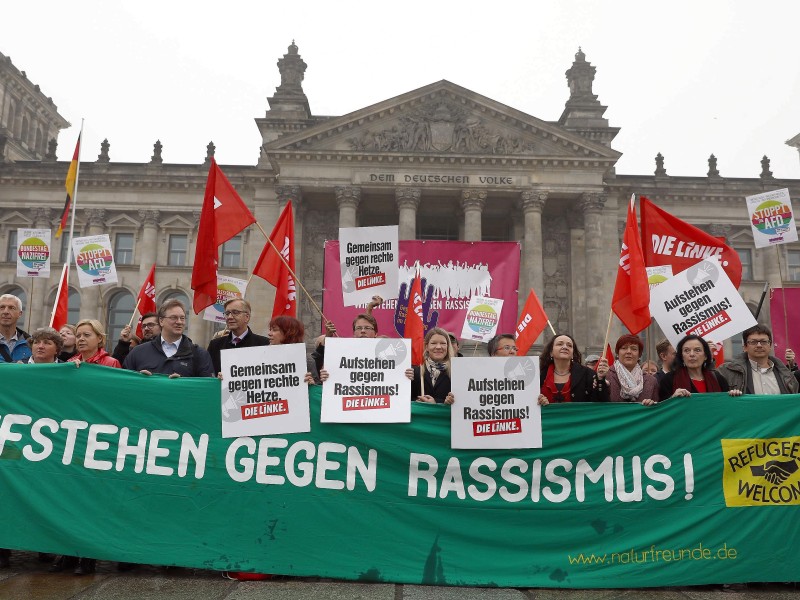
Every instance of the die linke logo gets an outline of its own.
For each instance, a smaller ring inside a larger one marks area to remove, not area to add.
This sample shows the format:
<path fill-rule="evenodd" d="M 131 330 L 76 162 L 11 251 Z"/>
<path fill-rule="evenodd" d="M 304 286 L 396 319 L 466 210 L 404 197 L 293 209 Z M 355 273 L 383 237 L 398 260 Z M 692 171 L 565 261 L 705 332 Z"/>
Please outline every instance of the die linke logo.
<path fill-rule="evenodd" d="M 783 438 L 751 439 L 722 439 L 721 443 L 724 458 L 723 487 L 726 505 L 730 507 L 800 505 L 800 437 Z"/>
<path fill-rule="evenodd" d="M 85 273 L 91 277 L 96 278 L 101 278 L 109 274 L 113 263 L 113 259 L 110 249 L 104 247 L 98 244 L 87 244 L 81 248 L 77 255 L 76 260 L 78 267 Z"/>
<path fill-rule="evenodd" d="M 46 243 L 39 238 L 32 237 L 24 240 L 19 246 L 18 253 L 20 260 L 27 270 L 37 272 L 44 268 L 50 255 L 49 249 Z"/>

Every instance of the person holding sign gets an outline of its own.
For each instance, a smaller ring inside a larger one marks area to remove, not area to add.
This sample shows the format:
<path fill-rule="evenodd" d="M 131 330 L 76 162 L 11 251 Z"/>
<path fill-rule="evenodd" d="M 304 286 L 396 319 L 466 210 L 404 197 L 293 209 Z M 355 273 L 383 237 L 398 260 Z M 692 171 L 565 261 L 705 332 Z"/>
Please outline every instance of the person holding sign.
<path fill-rule="evenodd" d="M 608 361 L 604 358 L 599 359 L 596 372 L 582 364 L 582 357 L 573 338 L 566 334 L 560 334 L 553 337 L 544 348 L 540 357 L 540 378 L 541 392 L 537 402 L 543 406 L 553 403 L 572 402 L 607 402 L 609 398 L 609 387 L 605 378 L 609 370 Z"/>
<path fill-rule="evenodd" d="M 411 384 L 411 399 L 420 402 L 442 404 L 453 404 L 454 396 L 451 390 L 451 380 L 450 376 L 452 351 L 448 332 L 435 326 L 429 330 L 424 339 L 424 353 L 422 366 L 413 366 L 413 378 Z M 422 376 L 419 374 L 422 369 Z"/>
<path fill-rule="evenodd" d="M 105 351 L 104 347 L 106 339 L 106 335 L 100 322 L 94 319 L 82 319 L 76 326 L 76 346 L 78 353 L 67 361 L 79 364 L 83 362 L 93 364 L 116 368 L 121 368 L 119 361 L 111 356 Z"/>
<path fill-rule="evenodd" d="M 609 385 L 611 402 L 633 402 L 648 406 L 658 403 L 658 382 L 654 376 L 644 371 L 638 362 L 644 347 L 640 338 L 635 335 L 628 334 L 620 337 L 617 342 L 615 348 L 616 360 L 606 376 Z"/>
<path fill-rule="evenodd" d="M 659 388 L 659 396 L 662 400 L 675 397 L 689 397 L 693 393 L 729 392 L 733 396 L 742 394 L 740 390 L 730 390 L 728 382 L 719 372 L 713 370 L 715 362 L 709 345 L 703 338 L 695 334 L 689 334 L 678 343 L 672 370 L 662 378 Z"/>

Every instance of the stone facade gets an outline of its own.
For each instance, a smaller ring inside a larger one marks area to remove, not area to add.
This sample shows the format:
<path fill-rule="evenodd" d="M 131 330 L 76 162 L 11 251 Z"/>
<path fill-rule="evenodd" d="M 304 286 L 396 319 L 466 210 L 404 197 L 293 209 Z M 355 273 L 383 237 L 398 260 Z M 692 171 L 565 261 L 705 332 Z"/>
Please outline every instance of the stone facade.
<path fill-rule="evenodd" d="M 786 260 L 800 259 L 800 246 L 780 247 L 785 273 L 778 274 L 775 249 L 755 251 L 744 211 L 744 195 L 788 186 L 793 197 L 800 195 L 800 181 L 774 179 L 765 156 L 761 178 L 729 178 L 721 174 L 713 156 L 706 177 L 672 177 L 667 174 L 668 158 L 658 155 L 654 175 L 619 175 L 614 168 L 621 154 L 611 147 L 618 130 L 603 117 L 606 108 L 592 92 L 595 69 L 580 50 L 566 74 L 570 94 L 558 122 L 541 120 L 444 80 L 338 117 L 313 116 L 302 86 L 306 65 L 293 42 L 278 64 L 280 81 L 264 117 L 255 119 L 263 140 L 257 166 L 221 165 L 264 229 L 269 232 L 288 199 L 295 206 L 297 275 L 317 304 L 321 302 L 324 240 L 336 238 L 338 226 L 400 225 L 400 239 L 520 240 L 523 248 L 519 304 L 531 286 L 537 291 L 555 328 L 573 332 L 583 349 L 599 350 L 605 336 L 627 203 L 631 193 L 645 195 L 677 216 L 725 238 L 745 255 L 750 271 L 740 290 L 748 302 L 757 303 L 765 280 L 776 286 L 787 277 Z M 191 263 L 208 165 L 215 148 L 210 142 L 204 165 L 163 164 L 158 141 L 149 164 L 113 163 L 106 139 L 95 162 L 82 162 L 75 235 L 106 232 L 130 260 L 119 267 L 120 285 L 72 291 L 82 317 L 99 316 L 109 324 L 113 336 L 130 316 L 136 294 L 153 261 L 157 264 L 158 301 L 174 295 L 190 298 Z M 67 161 L 53 162 L 41 157 L 35 161 L 11 158 L 0 166 L 0 242 L 6 250 L 17 227 L 56 227 L 63 203 Z M 57 281 L 16 280 L 13 261 L 0 262 L 0 292 L 21 289 L 30 302 L 33 326 L 48 322 Z M 221 273 L 246 280 L 265 242 L 260 232 L 253 227 L 226 249 L 227 265 L 220 268 Z M 262 332 L 270 315 L 274 294 L 268 284 L 254 277 L 246 294 L 256 307 L 252 323 Z M 319 316 L 301 291 L 300 316 L 311 332 L 319 331 Z M 194 315 L 189 322 L 189 335 L 204 344 L 215 328 Z"/>

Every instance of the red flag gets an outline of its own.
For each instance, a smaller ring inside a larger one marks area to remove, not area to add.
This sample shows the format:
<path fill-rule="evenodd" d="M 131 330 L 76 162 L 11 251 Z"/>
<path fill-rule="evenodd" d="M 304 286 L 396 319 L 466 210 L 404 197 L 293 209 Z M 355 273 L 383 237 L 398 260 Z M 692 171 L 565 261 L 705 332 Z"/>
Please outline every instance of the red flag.
<path fill-rule="evenodd" d="M 612 350 L 610 344 L 607 343 L 604 356 L 608 363 L 609 369 L 614 363 L 614 355 Z M 595 365 L 594 369 L 596 372 L 599 365 L 599 361 Z"/>
<path fill-rule="evenodd" d="M 421 282 L 419 269 L 417 269 L 408 297 L 409 298 L 405 322 L 403 337 L 411 340 L 411 345 L 412 353 L 411 364 L 415 366 L 421 365 L 423 361 L 424 349 L 423 301 L 422 299 Z"/>
<path fill-rule="evenodd" d="M 710 347 L 715 364 L 716 368 L 718 368 L 725 362 L 724 353 L 724 347 L 722 343 L 718 343 L 712 342 L 707 340 Z"/>
<path fill-rule="evenodd" d="M 279 217 L 269 237 L 272 243 L 266 244 L 252 273 L 264 279 L 276 288 L 276 294 L 272 317 L 283 315 L 297 317 L 296 284 L 293 274 L 295 270 L 294 230 L 293 210 L 290 200 Z M 283 261 L 272 247 L 279 248 Z"/>
<path fill-rule="evenodd" d="M 623 238 L 615 287 L 612 302 L 612 310 L 632 334 L 636 334 L 649 326 L 651 319 L 649 308 L 649 285 L 642 252 L 636 218 L 633 195 L 629 205 L 626 225 Z"/>
<path fill-rule="evenodd" d="M 196 314 L 216 302 L 217 290 L 217 276 L 218 248 L 256 220 L 212 157 L 208 176 L 197 236 L 196 251 L 192 274 L 191 286 L 194 291 L 193 309 Z"/>
<path fill-rule="evenodd" d="M 718 238 L 701 230 L 696 227 L 677 218 L 658 207 L 646 198 L 641 196 L 641 222 L 642 244 L 646 266 L 671 265 L 674 275 L 707 258 L 714 256 L 718 257 L 724 269 L 737 289 L 741 283 L 742 273 L 741 261 L 737 252 Z"/>
<path fill-rule="evenodd" d="M 59 331 L 64 325 L 68 323 L 68 299 L 69 295 L 68 278 L 69 265 L 67 262 L 62 269 L 62 275 L 59 284 L 54 305 L 50 326 Z"/>
<path fill-rule="evenodd" d="M 80 143 L 81 141 L 81 135 L 79 134 L 72 160 L 69 167 L 65 182 L 66 192 L 66 199 L 62 215 L 55 237 L 59 238 L 67 225 L 69 217 L 76 184 L 78 168 Z"/>
<path fill-rule="evenodd" d="M 548 321 L 547 316 L 540 302 L 532 288 L 520 315 L 519 321 L 515 333 L 516 342 L 518 349 L 517 355 L 526 355 L 531 346 L 543 331 Z"/>
<path fill-rule="evenodd" d="M 136 335 L 142 339 L 142 332 L 141 323 L 142 319 L 141 315 L 156 311 L 155 294 L 155 265 L 154 263 L 137 297 L 138 311 L 140 315 L 136 330 Z"/>

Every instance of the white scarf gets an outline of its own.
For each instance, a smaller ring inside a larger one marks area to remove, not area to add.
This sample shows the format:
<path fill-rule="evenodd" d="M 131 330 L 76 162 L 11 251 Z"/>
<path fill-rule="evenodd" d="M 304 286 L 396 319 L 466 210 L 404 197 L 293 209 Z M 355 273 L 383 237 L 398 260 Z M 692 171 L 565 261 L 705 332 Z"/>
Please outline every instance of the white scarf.
<path fill-rule="evenodd" d="M 620 361 L 615 361 L 613 365 L 618 377 L 620 384 L 620 395 L 623 400 L 635 400 L 642 393 L 643 387 L 643 372 L 641 368 L 638 364 L 634 367 L 633 371 L 629 371 Z"/>

